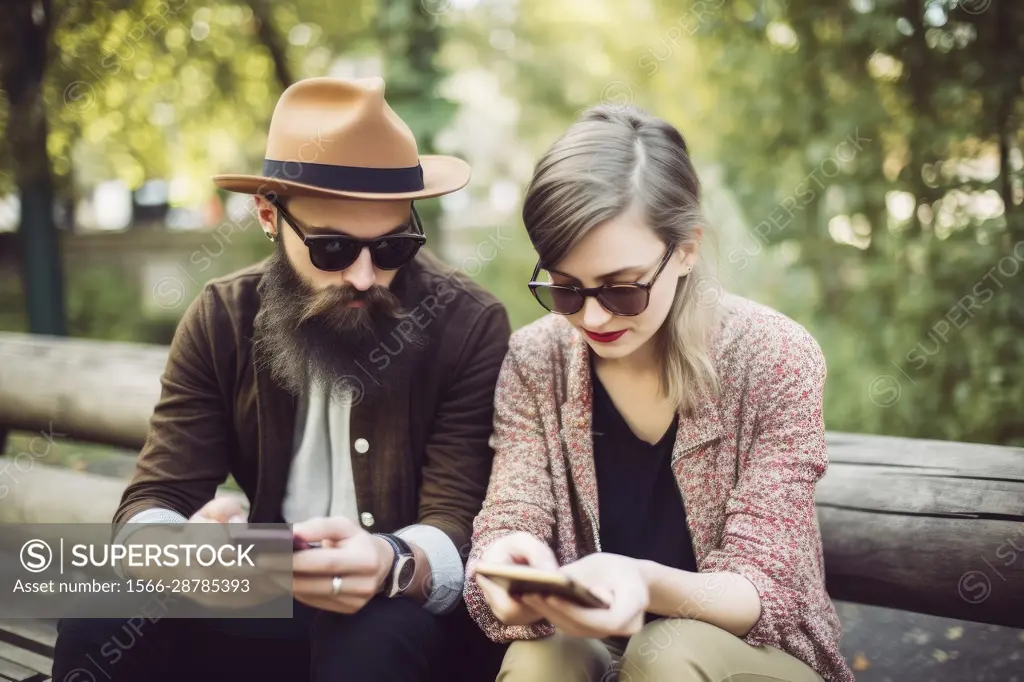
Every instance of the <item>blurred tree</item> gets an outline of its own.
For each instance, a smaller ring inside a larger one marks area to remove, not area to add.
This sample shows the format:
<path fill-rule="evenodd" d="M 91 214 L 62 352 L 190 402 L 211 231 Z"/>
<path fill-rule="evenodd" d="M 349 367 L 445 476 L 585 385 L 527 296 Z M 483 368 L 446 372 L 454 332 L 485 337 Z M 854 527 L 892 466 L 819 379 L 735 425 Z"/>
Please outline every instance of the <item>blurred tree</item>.
<path fill-rule="evenodd" d="M 996 0 L 734 0 L 666 0 L 577 3 L 570 0 L 492 1 L 453 19 L 453 58 L 487 71 L 511 98 L 522 139 L 535 159 L 582 107 L 598 102 L 638 104 L 678 125 L 690 142 L 707 190 L 720 191 L 717 177 L 738 199 L 749 229 L 736 235 L 734 225 L 711 225 L 720 241 L 711 253 L 726 287 L 785 311 L 809 327 L 820 341 L 830 366 L 825 415 L 829 429 L 1023 445 L 1024 424 L 1017 415 L 1024 400 L 1024 160 L 1023 103 L 1024 5 Z M 481 278 L 502 294 L 520 324 L 541 314 L 519 291 L 532 256 L 516 225 L 514 253 L 489 265 Z"/>
<path fill-rule="evenodd" d="M 0 28 L 0 82 L 7 108 L 0 120 L 6 144 L 0 157 L 0 195 L 15 188 L 4 186 L 5 170 L 12 169 L 22 212 L 18 232 L 22 246 L 21 264 L 30 332 L 64 334 L 67 330 L 55 206 L 65 206 L 65 224 L 73 225 L 76 193 L 72 173 L 72 152 L 81 140 L 102 142 L 102 159 L 85 158 L 100 174 L 121 175 L 134 189 L 146 176 L 166 173 L 162 136 L 155 129 L 155 102 L 137 82 L 155 74 L 154 62 L 162 62 L 169 72 L 172 55 L 158 40 L 170 29 L 182 27 L 184 0 L 166 2 L 121 0 L 62 2 L 55 5 L 49 0 L 18 0 L 10 5 L 9 18 Z M 280 38 L 271 24 L 257 20 L 259 38 L 275 58 L 280 50 Z M 169 92 L 166 82 L 155 85 L 163 91 L 165 101 L 178 94 Z M 286 71 L 277 69 L 278 77 L 288 76 Z"/>
<path fill-rule="evenodd" d="M 44 98 L 44 80 L 49 59 L 51 36 L 55 22 L 51 0 L 16 0 L 6 7 L 6 18 L 0 25 L 0 86 L 5 94 L 7 108 L 4 132 L 17 130 L 17 134 L 5 134 L 0 145 L 0 155 L 9 160 L 1 166 L 13 170 L 14 184 L 20 204 L 20 238 L 23 284 L 26 295 L 29 330 L 34 333 L 64 335 L 66 331 L 57 229 L 54 217 L 54 187 L 47 145 L 49 126 Z"/>
<path fill-rule="evenodd" d="M 386 65 L 390 100 L 394 100 L 428 153 L 454 108 L 435 91 L 443 75 L 433 63 L 442 30 L 415 0 L 396 1 L 380 8 L 370 0 L 331 5 L 314 0 L 275 2 L 258 0 L 52 0 L 16 0 L 11 20 L 0 26 L 0 172 L 0 197 L 15 189 L 12 172 L 23 195 L 22 234 L 35 257 L 23 261 L 28 299 L 45 301 L 53 322 L 48 327 L 32 322 L 33 331 L 62 329 L 64 322 L 56 231 L 50 206 L 60 205 L 68 226 L 74 226 L 76 201 L 102 180 L 117 178 L 134 190 L 151 178 L 171 181 L 171 204 L 197 204 L 212 190 L 208 175 L 228 170 L 257 169 L 262 161 L 266 129 L 279 93 L 297 78 L 351 72 L 360 58 L 375 57 Z M 234 221 L 249 221 L 248 215 L 236 215 Z"/>
<path fill-rule="evenodd" d="M 266 48 L 273 62 L 276 79 L 280 86 L 285 89 L 293 83 L 292 68 L 289 64 L 285 42 L 275 26 L 270 13 L 270 3 L 266 0 L 247 0 L 247 4 L 252 11 L 260 43 Z"/>
<path fill-rule="evenodd" d="M 703 107 L 706 127 L 713 132 L 717 155 L 754 228 L 746 243 L 729 250 L 722 267 L 727 275 L 764 262 L 762 253 L 785 251 L 799 265 L 761 290 L 761 295 L 803 304 L 798 317 L 810 326 L 823 345 L 831 369 L 825 412 L 831 429 L 1023 445 L 1024 423 L 1018 414 L 1024 401 L 1024 99 L 1024 4 L 986 0 L 852 0 L 846 4 L 815 0 L 758 0 L 687 2 L 661 0 L 659 10 L 695 36 L 714 95 Z M 651 57 L 656 91 L 686 93 L 663 44 Z"/>
<path fill-rule="evenodd" d="M 380 0 L 374 23 L 374 31 L 380 51 L 384 59 L 384 78 L 386 82 L 386 96 L 389 104 L 409 125 L 416 136 L 420 154 L 436 154 L 435 139 L 451 121 L 455 112 L 455 104 L 442 96 L 439 87 L 448 74 L 441 68 L 436 58 L 445 37 L 444 27 L 428 12 L 422 0 Z M 443 251 L 442 235 L 438 227 L 441 211 L 437 201 L 427 201 L 418 203 L 417 211 L 421 216 L 431 249 L 438 253 Z"/>
<path fill-rule="evenodd" d="M 519 216 L 523 184 L 528 181 L 537 159 L 584 109 L 599 102 L 621 104 L 646 102 L 647 75 L 639 69 L 630 70 L 643 48 L 662 31 L 649 13 L 640 12 L 642 3 L 613 0 L 493 0 L 476 4 L 437 0 L 423 0 L 448 27 L 443 62 L 454 74 L 447 91 L 464 106 L 452 139 L 473 156 L 473 179 L 468 191 L 475 199 L 476 225 L 467 225 L 459 237 L 466 252 L 465 270 L 502 298 L 515 328 L 530 322 L 545 314 L 525 285 L 537 260 Z M 476 253 L 493 253 L 483 264 Z"/>

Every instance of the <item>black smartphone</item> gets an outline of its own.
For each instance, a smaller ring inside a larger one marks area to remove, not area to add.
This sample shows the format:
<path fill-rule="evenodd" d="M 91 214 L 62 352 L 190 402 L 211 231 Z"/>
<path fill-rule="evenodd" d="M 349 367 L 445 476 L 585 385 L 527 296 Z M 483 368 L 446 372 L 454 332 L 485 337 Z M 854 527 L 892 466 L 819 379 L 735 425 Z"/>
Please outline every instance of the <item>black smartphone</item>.
<path fill-rule="evenodd" d="M 294 537 L 289 529 L 274 529 L 240 528 L 229 530 L 232 541 L 241 545 L 252 545 L 254 554 L 268 554 L 275 553 L 279 554 L 288 552 L 290 547 L 294 548 Z"/>
<path fill-rule="evenodd" d="M 322 543 L 318 541 L 307 541 L 294 534 L 287 529 L 274 529 L 243 528 L 230 531 L 232 540 L 241 544 L 252 544 L 254 554 L 269 553 L 283 553 L 289 551 L 294 552 L 322 547 Z"/>

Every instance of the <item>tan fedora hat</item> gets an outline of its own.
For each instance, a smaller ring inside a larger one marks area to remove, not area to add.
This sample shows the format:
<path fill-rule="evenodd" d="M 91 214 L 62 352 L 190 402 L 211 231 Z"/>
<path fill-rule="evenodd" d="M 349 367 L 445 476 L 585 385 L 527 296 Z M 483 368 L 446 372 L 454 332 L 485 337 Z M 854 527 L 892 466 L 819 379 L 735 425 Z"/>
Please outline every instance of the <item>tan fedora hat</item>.
<path fill-rule="evenodd" d="M 420 155 L 412 131 L 384 100 L 385 83 L 380 77 L 352 80 L 322 77 L 298 81 L 283 92 L 275 108 L 270 125 L 262 175 L 219 174 L 212 179 L 219 188 L 238 193 L 281 196 L 308 196 L 382 200 L 416 199 L 434 197 L 453 192 L 465 186 L 469 182 L 470 168 L 466 161 L 450 156 Z"/>

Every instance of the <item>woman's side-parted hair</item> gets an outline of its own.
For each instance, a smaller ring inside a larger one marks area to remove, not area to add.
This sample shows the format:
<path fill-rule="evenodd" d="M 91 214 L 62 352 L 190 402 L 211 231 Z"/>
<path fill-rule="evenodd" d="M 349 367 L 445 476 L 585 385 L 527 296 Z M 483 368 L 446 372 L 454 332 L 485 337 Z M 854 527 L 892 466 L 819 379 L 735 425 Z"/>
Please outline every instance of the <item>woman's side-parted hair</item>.
<path fill-rule="evenodd" d="M 694 242 L 694 229 L 705 227 L 700 206 L 700 184 L 682 134 L 669 123 L 633 106 L 599 105 L 586 110 L 566 132 L 558 138 L 538 162 L 522 208 L 524 224 L 543 267 L 554 267 L 590 230 L 630 210 L 642 217 L 668 247 Z M 661 390 L 685 413 L 692 411 L 703 393 L 718 394 L 718 379 L 709 352 L 709 336 L 717 316 L 717 305 L 701 304 L 697 282 L 707 283 L 710 274 L 703 258 L 699 256 L 690 275 L 680 278 L 669 315 L 653 339 L 661 362 Z"/>

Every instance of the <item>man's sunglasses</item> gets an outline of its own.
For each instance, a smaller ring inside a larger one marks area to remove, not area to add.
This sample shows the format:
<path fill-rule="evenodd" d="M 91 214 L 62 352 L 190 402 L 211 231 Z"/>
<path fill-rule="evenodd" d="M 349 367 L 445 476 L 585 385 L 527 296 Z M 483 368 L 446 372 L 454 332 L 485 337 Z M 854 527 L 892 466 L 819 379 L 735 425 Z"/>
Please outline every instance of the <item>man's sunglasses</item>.
<path fill-rule="evenodd" d="M 309 250 L 310 260 L 315 267 L 324 271 L 341 271 L 351 266 L 357 259 L 364 248 L 369 248 L 371 259 L 374 265 L 381 270 L 395 270 L 409 263 L 426 241 L 418 214 L 413 206 L 412 213 L 412 225 L 416 232 L 405 232 L 384 235 L 373 239 L 361 239 L 341 234 L 305 234 L 294 219 L 277 198 L 270 198 L 271 203 L 278 209 L 278 213 L 291 227 Z"/>
<path fill-rule="evenodd" d="M 610 313 L 620 316 L 635 316 L 644 312 L 648 307 L 651 289 L 669 261 L 675 248 L 669 247 L 649 283 L 639 283 L 610 284 L 589 288 L 535 281 L 541 269 L 541 262 L 537 264 L 528 286 L 539 303 L 550 312 L 561 315 L 573 315 L 583 308 L 586 298 L 593 297 Z"/>

